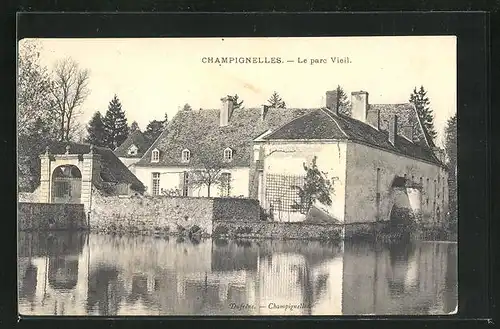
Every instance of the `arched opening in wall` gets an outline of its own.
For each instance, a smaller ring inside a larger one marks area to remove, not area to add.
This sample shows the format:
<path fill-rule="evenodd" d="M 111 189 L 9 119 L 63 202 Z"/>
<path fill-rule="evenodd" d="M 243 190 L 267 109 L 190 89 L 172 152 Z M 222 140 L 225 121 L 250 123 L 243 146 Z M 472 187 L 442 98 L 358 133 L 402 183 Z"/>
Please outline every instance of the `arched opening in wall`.
<path fill-rule="evenodd" d="M 437 223 L 441 223 L 441 212 L 439 206 L 438 206 L 436 210 L 436 221 Z"/>
<path fill-rule="evenodd" d="M 82 175 L 78 167 L 71 165 L 62 165 L 55 168 L 52 175 L 52 183 L 51 181 L 52 194 L 51 203 L 81 203 L 81 189 Z"/>
<path fill-rule="evenodd" d="M 422 186 L 415 182 L 411 181 L 404 177 L 399 176 L 395 176 L 391 185 L 391 198 L 392 198 L 390 206 L 389 219 L 393 224 L 413 222 L 418 221 L 421 215 L 421 202 Z"/>

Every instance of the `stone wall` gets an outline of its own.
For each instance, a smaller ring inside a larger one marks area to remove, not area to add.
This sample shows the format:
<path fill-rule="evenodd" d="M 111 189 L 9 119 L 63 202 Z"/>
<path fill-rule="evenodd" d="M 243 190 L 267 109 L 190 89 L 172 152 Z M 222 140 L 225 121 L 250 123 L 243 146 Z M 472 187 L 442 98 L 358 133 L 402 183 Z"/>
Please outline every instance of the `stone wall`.
<path fill-rule="evenodd" d="M 18 202 L 18 230 L 37 230 L 60 229 L 74 230 L 87 228 L 85 213 L 83 204 L 61 204 L 39 203 L 34 203 Z"/>
<path fill-rule="evenodd" d="M 260 221 L 260 205 L 258 200 L 238 198 L 215 198 L 213 205 L 213 219 L 217 221 Z"/>
<path fill-rule="evenodd" d="M 33 203 L 38 203 L 40 198 L 39 196 L 38 189 L 37 189 L 33 192 L 18 192 L 18 202 Z"/>
<path fill-rule="evenodd" d="M 213 232 L 214 237 L 243 238 L 260 238 L 283 239 L 300 239 L 323 240 L 332 240 L 337 241 L 342 239 L 343 235 L 343 225 L 329 224 L 312 224 L 300 223 L 268 222 L 264 221 L 254 222 L 218 221 L 214 221 Z"/>
<path fill-rule="evenodd" d="M 135 233 L 140 232 L 154 231 L 161 233 L 173 233 L 190 229 L 196 225 L 206 234 L 212 234 L 213 199 L 207 198 L 174 197 L 158 196 L 135 196 L 129 197 L 109 196 L 105 196 L 95 193 L 93 197 L 93 201 L 90 220 L 90 225 L 92 230 L 101 231 L 122 231 Z"/>

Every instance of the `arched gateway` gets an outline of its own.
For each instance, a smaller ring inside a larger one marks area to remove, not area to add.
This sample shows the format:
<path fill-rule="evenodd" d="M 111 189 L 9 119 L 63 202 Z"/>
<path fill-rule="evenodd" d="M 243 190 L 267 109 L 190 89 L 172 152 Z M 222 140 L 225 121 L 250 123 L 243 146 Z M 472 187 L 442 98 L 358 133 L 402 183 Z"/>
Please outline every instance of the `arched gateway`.
<path fill-rule="evenodd" d="M 79 168 L 74 165 L 60 165 L 53 170 L 52 177 L 51 187 L 52 185 L 51 202 L 54 203 L 81 203 L 82 174 Z"/>

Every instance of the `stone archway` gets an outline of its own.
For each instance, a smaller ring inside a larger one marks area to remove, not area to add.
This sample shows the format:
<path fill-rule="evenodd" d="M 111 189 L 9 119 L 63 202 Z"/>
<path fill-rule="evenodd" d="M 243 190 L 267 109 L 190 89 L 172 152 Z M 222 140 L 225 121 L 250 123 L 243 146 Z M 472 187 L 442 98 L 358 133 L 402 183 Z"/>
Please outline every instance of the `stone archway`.
<path fill-rule="evenodd" d="M 406 222 L 411 221 L 418 222 L 421 216 L 421 186 L 408 180 L 404 177 L 396 176 L 393 181 L 391 187 L 388 211 L 388 219 L 392 222 Z"/>
<path fill-rule="evenodd" d="M 81 203 L 81 198 L 82 176 L 80 169 L 74 165 L 60 165 L 53 170 L 51 181 L 51 203 Z"/>

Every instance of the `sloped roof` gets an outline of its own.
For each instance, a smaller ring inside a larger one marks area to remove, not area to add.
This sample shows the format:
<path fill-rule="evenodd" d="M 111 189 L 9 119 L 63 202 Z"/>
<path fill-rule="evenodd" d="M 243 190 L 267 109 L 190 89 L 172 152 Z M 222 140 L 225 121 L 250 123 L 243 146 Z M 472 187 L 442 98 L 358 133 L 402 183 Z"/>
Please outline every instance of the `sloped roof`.
<path fill-rule="evenodd" d="M 414 140 L 425 141 L 430 148 L 434 147 L 435 145 L 426 130 L 425 130 L 413 104 L 409 103 L 402 103 L 400 104 L 370 104 L 368 108 L 380 111 L 380 126 L 381 130 L 388 130 L 388 125 L 392 116 L 397 115 L 398 117 L 398 126 L 402 127 L 407 126 L 412 126 L 416 125 L 417 129 L 414 129 Z"/>
<path fill-rule="evenodd" d="M 269 108 L 263 119 L 260 108 L 245 108 L 234 110 L 227 126 L 219 127 L 220 109 L 204 109 L 178 112 L 169 123 L 167 128 L 138 162 L 135 166 L 192 166 L 197 164 L 196 150 L 203 144 L 208 145 L 223 158 L 223 150 L 228 147 L 233 150 L 233 159 L 230 166 L 249 166 L 252 158 L 252 142 L 254 138 L 272 128 L 276 128 L 296 118 L 315 110 L 313 109 L 283 109 Z M 181 162 L 181 151 L 188 148 L 191 152 L 191 160 L 188 164 Z M 151 163 L 151 152 L 157 148 L 160 152 L 160 160 L 156 163 Z"/>
<path fill-rule="evenodd" d="M 262 138 L 265 140 L 296 140 L 301 139 L 314 140 L 343 139 L 357 141 L 404 155 L 428 161 L 433 163 L 440 164 L 433 152 L 427 145 L 425 141 L 417 142 L 412 142 L 401 136 L 396 136 L 395 145 L 391 144 L 388 139 L 388 132 L 376 129 L 370 125 L 341 114 L 337 114 L 327 109 L 318 109 L 311 113 L 295 119 Z"/>
<path fill-rule="evenodd" d="M 122 144 L 113 151 L 119 157 L 134 158 L 141 157 L 146 152 L 150 145 L 140 130 L 135 130 L 137 131 L 132 132 Z M 129 148 L 134 144 L 138 149 L 136 155 L 129 155 L 128 152 Z"/>
<path fill-rule="evenodd" d="M 101 177 L 104 182 L 113 183 L 126 183 L 131 184 L 131 189 L 138 191 L 144 191 L 144 186 L 140 180 L 121 162 L 111 149 L 107 148 L 94 146 L 93 152 L 101 156 Z M 65 154 L 67 145 L 70 145 L 69 154 L 90 154 L 90 144 L 77 143 L 71 142 L 58 142 L 52 142 L 48 145 L 50 154 Z M 95 186 L 99 188 L 98 184 Z"/>

